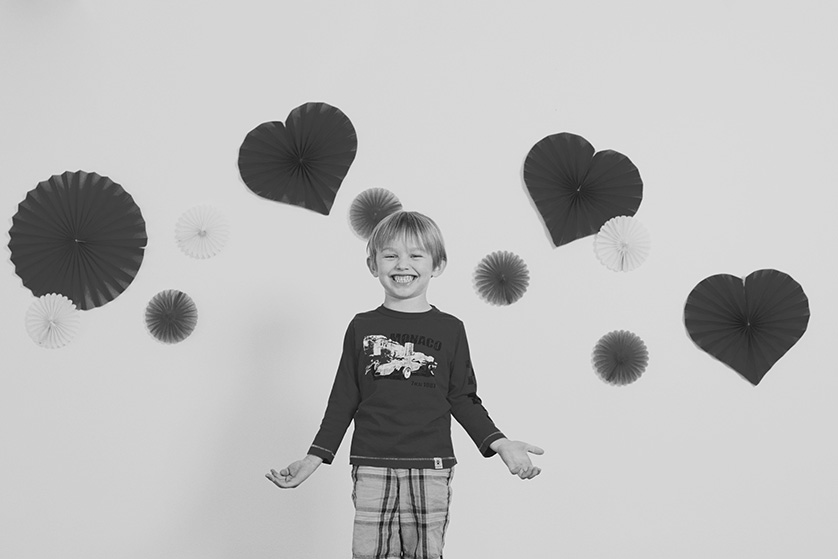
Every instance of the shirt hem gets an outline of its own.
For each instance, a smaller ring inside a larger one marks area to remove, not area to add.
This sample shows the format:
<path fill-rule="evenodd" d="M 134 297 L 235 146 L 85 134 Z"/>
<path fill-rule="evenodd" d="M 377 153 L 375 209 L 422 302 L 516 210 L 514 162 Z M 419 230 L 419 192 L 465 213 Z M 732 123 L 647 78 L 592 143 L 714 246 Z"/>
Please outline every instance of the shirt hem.
<path fill-rule="evenodd" d="M 390 458 L 350 455 L 350 464 L 361 466 L 370 466 L 390 468 L 435 469 L 444 469 L 453 467 L 457 462 L 455 456 L 441 457 L 419 458 Z"/>

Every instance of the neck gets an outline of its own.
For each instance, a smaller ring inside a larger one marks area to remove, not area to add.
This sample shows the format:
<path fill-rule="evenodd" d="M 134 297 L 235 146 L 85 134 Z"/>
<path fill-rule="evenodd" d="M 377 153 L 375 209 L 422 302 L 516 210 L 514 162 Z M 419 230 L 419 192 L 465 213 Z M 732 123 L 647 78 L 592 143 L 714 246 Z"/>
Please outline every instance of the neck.
<path fill-rule="evenodd" d="M 409 313 L 419 313 L 428 311 L 432 308 L 426 298 L 406 299 L 397 299 L 386 297 L 383 305 L 384 307 L 394 311 Z"/>

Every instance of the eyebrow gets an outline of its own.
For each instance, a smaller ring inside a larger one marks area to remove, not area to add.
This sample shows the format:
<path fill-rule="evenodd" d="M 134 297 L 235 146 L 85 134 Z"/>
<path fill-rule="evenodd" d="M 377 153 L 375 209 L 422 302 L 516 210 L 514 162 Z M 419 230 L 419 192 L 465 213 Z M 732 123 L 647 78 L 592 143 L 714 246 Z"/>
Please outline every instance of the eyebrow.
<path fill-rule="evenodd" d="M 410 247 L 406 247 L 408 252 L 431 252 L 427 248 L 420 246 L 414 246 Z M 380 249 L 381 252 L 388 251 L 397 251 L 394 247 L 387 245 Z"/>

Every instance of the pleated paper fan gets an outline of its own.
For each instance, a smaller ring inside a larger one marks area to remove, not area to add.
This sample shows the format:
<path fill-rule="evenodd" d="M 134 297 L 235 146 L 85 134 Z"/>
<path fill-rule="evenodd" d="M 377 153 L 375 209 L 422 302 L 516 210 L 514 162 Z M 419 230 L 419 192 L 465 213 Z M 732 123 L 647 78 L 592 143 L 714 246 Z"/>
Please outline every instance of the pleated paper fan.
<path fill-rule="evenodd" d="M 171 289 L 162 291 L 153 297 L 146 307 L 145 316 L 146 325 L 151 335 L 161 342 L 171 344 L 180 342 L 187 338 L 193 331 L 197 323 L 197 309 L 195 304 L 189 296 L 181 291 Z"/>
<path fill-rule="evenodd" d="M 560 133 L 545 137 L 533 146 L 527 156 L 524 165 L 524 180 L 528 191 L 549 232 L 555 247 L 595 233 L 611 218 L 622 215 L 634 216 L 642 200 L 643 184 L 637 167 L 624 155 L 612 150 L 596 152 L 591 144 L 580 136 L 568 133 Z"/>
<path fill-rule="evenodd" d="M 219 253 L 226 243 L 229 236 L 229 228 L 226 218 L 213 207 L 208 205 L 200 205 L 192 208 L 180 216 L 175 228 L 175 236 L 177 244 L 184 253 L 194 258 L 201 259 L 209 258 Z"/>
<path fill-rule="evenodd" d="M 352 202 L 349 213 L 350 224 L 355 233 L 367 240 L 377 224 L 388 215 L 402 209 L 402 205 L 398 198 L 389 190 L 382 188 L 370 188 L 360 193 Z"/>
<path fill-rule="evenodd" d="M 285 122 L 274 121 L 263 123 L 248 133 L 240 148 L 238 163 L 241 177 L 249 189 L 259 196 L 287 204 L 300 206 L 325 215 L 329 214 L 337 193 L 356 155 L 357 141 L 355 129 L 351 122 L 341 110 L 325 103 L 305 103 L 292 110 Z"/>
<path fill-rule="evenodd" d="M 16 272 L 35 296 L 55 293 L 66 295 L 81 311 L 105 305 L 123 292 L 134 279 L 143 259 L 147 238 L 144 217 L 130 194 L 110 178 L 78 170 L 53 176 L 37 185 L 20 204 L 9 233 L 9 247 Z"/>
<path fill-rule="evenodd" d="M 648 351 L 642 339 L 634 333 L 623 330 L 617 330 L 605 334 L 597 343 L 593 351 L 592 358 L 593 367 L 598 376 L 604 381 L 613 385 L 625 385 L 635 382 L 643 373 L 646 369 L 649 361 Z"/>
<path fill-rule="evenodd" d="M 633 217 L 625 216 L 619 216 L 611 219 L 605 223 L 595 237 L 594 248 L 597 256 L 601 263 L 611 270 L 627 272 L 636 269 L 645 261 L 650 251 L 651 244 L 648 232 L 642 224 Z"/>
<path fill-rule="evenodd" d="M 27 312 L 25 321 L 27 332 L 34 342 L 44 348 L 53 349 L 62 347 L 70 342 L 75 336 L 79 327 L 79 313 L 73 303 L 66 297 L 59 294 L 52 293 L 41 296 L 31 304 Z"/>
<path fill-rule="evenodd" d="M 688 334 L 698 347 L 734 370 L 754 385 L 758 385 L 768 371 L 798 342 L 807 329 L 810 313 L 808 299 L 800 284 L 786 273 L 772 269 L 762 269 L 742 278 L 728 274 L 718 274 L 704 279 L 689 293 L 684 310 L 684 321 Z"/>
<path fill-rule="evenodd" d="M 529 271 L 523 259 L 513 253 L 505 251 L 496 251 L 483 258 L 476 268 L 474 275 L 475 286 L 480 296 L 486 301 L 495 305 L 509 305 L 519 300 L 527 290 L 529 283 Z"/>

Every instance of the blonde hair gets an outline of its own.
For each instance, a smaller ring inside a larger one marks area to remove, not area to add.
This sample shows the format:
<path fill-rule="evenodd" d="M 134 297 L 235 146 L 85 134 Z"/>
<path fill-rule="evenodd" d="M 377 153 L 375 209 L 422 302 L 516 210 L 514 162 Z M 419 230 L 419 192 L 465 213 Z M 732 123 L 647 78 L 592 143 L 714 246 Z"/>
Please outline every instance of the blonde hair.
<path fill-rule="evenodd" d="M 389 215 L 376 225 L 367 243 L 367 254 L 370 261 L 375 261 L 378 252 L 395 239 L 400 239 L 417 242 L 422 248 L 430 253 L 434 267 L 438 267 L 442 263 L 448 260 L 443 239 L 440 229 L 432 219 L 418 212 L 406 211 L 398 211 Z"/>

